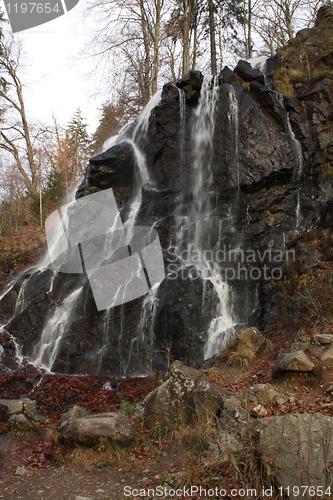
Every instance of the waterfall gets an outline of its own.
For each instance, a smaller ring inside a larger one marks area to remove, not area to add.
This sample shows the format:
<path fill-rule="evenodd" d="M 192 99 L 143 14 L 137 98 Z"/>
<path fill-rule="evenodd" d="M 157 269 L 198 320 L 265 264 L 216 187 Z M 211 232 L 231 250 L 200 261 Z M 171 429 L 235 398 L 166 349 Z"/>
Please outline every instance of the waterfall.
<path fill-rule="evenodd" d="M 194 114 L 195 120 L 192 135 L 192 153 L 193 191 L 193 200 L 191 218 L 196 223 L 195 236 L 195 244 L 200 250 L 204 230 L 209 222 L 210 215 L 209 192 L 212 180 L 211 163 L 212 144 L 214 129 L 214 114 L 218 96 L 218 80 L 208 75 L 204 77 L 199 102 Z"/>
<path fill-rule="evenodd" d="M 186 126 L 186 105 L 185 94 L 184 90 L 178 88 L 179 98 L 179 103 L 180 125 L 179 133 L 180 155 L 180 165 L 182 169 L 184 167 L 185 159 L 185 148 Z"/>
<path fill-rule="evenodd" d="M 293 130 L 291 125 L 289 113 L 286 109 L 283 103 L 283 95 L 273 90 L 269 90 L 275 97 L 278 104 L 282 111 L 284 127 L 290 139 L 292 148 L 296 161 L 297 172 L 295 176 L 294 176 L 296 181 L 300 181 L 303 171 L 303 163 L 304 163 L 302 146 L 300 142 L 296 137 Z"/>
<path fill-rule="evenodd" d="M 109 307 L 103 315 L 102 324 L 102 343 L 101 347 L 96 354 L 96 369 L 97 373 L 101 373 L 102 364 L 104 355 L 107 348 L 108 343 L 108 339 L 110 328 L 112 323 L 113 315 L 113 306 Z"/>
<path fill-rule="evenodd" d="M 230 293 L 229 286 L 222 280 L 220 268 L 216 262 L 206 261 L 204 249 L 209 241 L 209 233 L 211 229 L 211 208 L 209 200 L 212 180 L 211 164 L 212 160 L 212 145 L 215 122 L 215 110 L 218 99 L 218 80 L 209 75 L 204 77 L 198 105 L 194 113 L 194 122 L 192 132 L 192 150 L 191 155 L 192 179 L 191 190 L 193 198 L 188 214 L 184 210 L 182 204 L 175 210 L 176 226 L 174 240 L 171 246 L 179 258 L 181 267 L 193 266 L 197 269 L 203 279 L 203 292 L 202 307 L 204 303 L 207 279 L 212 283 L 217 301 L 213 318 L 210 324 L 204 354 L 206 360 L 218 353 L 227 342 L 234 331 L 234 324 L 230 312 Z M 188 249 L 189 262 L 183 262 L 182 253 L 184 249 Z M 200 258 L 194 258 L 193 250 L 200 253 Z M 222 223 L 219 228 L 219 241 L 222 236 Z"/>
<path fill-rule="evenodd" d="M 297 233 L 300 224 L 301 216 L 301 212 L 300 195 L 300 188 L 298 188 L 297 193 L 296 213 L 296 219 L 295 230 Z"/>
<path fill-rule="evenodd" d="M 237 175 L 237 186 L 239 192 L 240 186 L 240 181 L 239 162 L 238 158 L 239 142 L 239 125 L 238 114 L 239 114 L 237 97 L 233 86 L 230 86 L 229 95 L 230 105 L 228 114 L 228 118 L 231 131 L 231 134 L 233 138 L 234 146 L 234 159 L 236 167 Z"/>
<path fill-rule="evenodd" d="M 30 361 L 35 365 L 43 368 L 50 372 L 57 355 L 61 339 L 71 325 L 74 318 L 74 314 L 78 298 L 84 287 L 82 287 L 72 292 L 63 302 L 62 305 L 56 307 L 53 311 L 51 316 L 47 320 L 42 332 L 41 339 L 35 347 L 34 353 L 31 357 Z"/>
<path fill-rule="evenodd" d="M 297 168 L 296 181 L 300 181 L 303 171 L 303 153 L 302 146 L 299 140 L 297 140 L 291 126 L 289 112 L 286 112 L 286 126 L 288 133 L 293 145 L 293 148 L 296 159 L 297 164 Z"/>
<path fill-rule="evenodd" d="M 15 307 L 15 311 L 14 316 L 15 316 L 22 313 L 26 306 L 25 289 L 28 282 L 28 278 L 26 278 L 22 284 L 18 295 Z"/>
<path fill-rule="evenodd" d="M 140 375 L 149 375 L 152 371 L 152 350 L 154 338 L 154 326 L 157 308 L 159 302 L 157 297 L 159 286 L 155 286 L 150 289 L 143 302 L 141 315 L 136 336 L 131 341 L 128 357 L 124 370 L 125 377 L 128 373 L 133 356 L 137 357 L 141 356 L 141 370 Z M 135 347 L 137 348 L 135 354 L 134 353 Z"/>
<path fill-rule="evenodd" d="M 146 136 L 148 131 L 149 121 L 150 116 L 153 109 L 155 107 L 160 103 L 161 97 L 161 91 L 158 91 L 151 99 L 142 112 L 138 120 L 133 133 L 133 140 L 137 143 L 139 139 Z"/>
<path fill-rule="evenodd" d="M 138 214 L 141 207 L 142 197 L 142 186 L 150 182 L 151 182 L 144 153 L 140 149 L 138 144 L 142 141 L 146 139 L 148 130 L 150 114 L 154 107 L 158 105 L 161 99 L 161 93 L 160 91 L 155 94 L 138 119 L 136 126 L 133 132 L 132 139 L 124 139 L 132 146 L 138 175 L 136 181 L 137 183 L 136 192 L 131 202 L 129 213 L 125 224 L 125 228 L 129 240 L 133 235 L 133 231 Z"/>

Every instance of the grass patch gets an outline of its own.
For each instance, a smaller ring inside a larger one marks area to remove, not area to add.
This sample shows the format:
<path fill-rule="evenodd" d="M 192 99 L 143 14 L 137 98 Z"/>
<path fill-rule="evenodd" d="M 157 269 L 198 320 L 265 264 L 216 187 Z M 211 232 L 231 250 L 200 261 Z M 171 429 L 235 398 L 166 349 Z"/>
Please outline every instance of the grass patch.
<path fill-rule="evenodd" d="M 292 97 L 295 95 L 295 91 L 290 78 L 289 70 L 283 67 L 273 73 L 273 77 L 274 87 L 277 92 L 284 95 L 288 97 Z"/>

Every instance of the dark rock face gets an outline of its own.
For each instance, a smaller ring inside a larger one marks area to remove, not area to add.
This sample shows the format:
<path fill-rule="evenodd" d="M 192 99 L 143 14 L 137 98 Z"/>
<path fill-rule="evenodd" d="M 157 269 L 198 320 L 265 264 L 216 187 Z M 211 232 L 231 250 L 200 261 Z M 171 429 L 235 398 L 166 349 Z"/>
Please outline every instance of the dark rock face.
<path fill-rule="evenodd" d="M 234 72 L 242 79 L 247 82 L 258 81 L 260 84 L 265 85 L 265 79 L 264 74 L 260 71 L 256 69 L 253 69 L 251 65 L 246 61 L 240 60 L 242 61 L 239 61 L 236 67 Z"/>
<path fill-rule="evenodd" d="M 49 268 L 23 276 L 0 301 L 0 320 L 19 345 L 24 356 L 32 359 L 38 350 L 42 333 L 52 328 L 60 334 L 52 371 L 68 373 L 103 373 L 117 376 L 146 374 L 153 370 L 165 369 L 170 361 L 178 359 L 194 367 L 204 361 L 207 340 L 222 303 L 215 280 L 205 279 L 193 262 L 182 264 L 172 249 L 183 226 L 201 202 L 201 250 L 220 253 L 218 273 L 229 286 L 228 298 L 223 299 L 237 329 L 257 325 L 264 331 L 274 324 L 274 309 L 267 297 L 271 280 L 282 278 L 283 263 L 288 259 L 297 259 L 297 238 L 303 232 L 319 227 L 332 225 L 333 191 L 332 167 L 333 153 L 333 80 L 330 74 L 308 85 L 307 89 L 293 97 L 282 96 L 264 84 L 262 74 L 241 61 L 237 67 L 237 74 L 226 67 L 221 73 L 216 94 L 212 145 L 202 157 L 202 179 L 203 201 L 194 189 L 200 179 L 194 166 L 198 152 L 194 146 L 194 133 L 198 124 L 198 101 L 207 83 L 200 72 L 189 72 L 176 86 L 170 83 L 164 85 L 160 101 L 151 111 L 146 134 L 137 142 L 145 159 L 151 182 L 143 184 L 141 206 L 136 217 L 136 224 L 156 228 L 161 242 L 167 275 L 157 291 L 150 295 L 106 311 L 97 311 L 87 278 L 83 275 L 55 273 Z M 122 133 L 121 142 L 91 160 L 84 179 L 77 192 L 77 198 L 102 189 L 113 188 L 122 217 L 126 220 L 129 206 L 139 186 L 135 153 L 131 139 L 135 124 Z M 332 19 L 324 10 L 319 28 L 307 32 L 309 42 L 319 36 L 317 30 L 326 30 Z M 267 72 L 273 74 L 284 64 L 280 54 L 267 62 Z M 189 238 L 182 237 L 184 246 L 193 239 L 196 223 L 193 219 L 188 228 Z M 77 297 L 68 314 L 64 313 L 67 298 L 77 291 Z M 291 52 L 297 37 L 284 54 L 292 59 Z M 319 56 L 329 63 L 328 49 Z"/>
<path fill-rule="evenodd" d="M 131 194 L 133 185 L 135 181 L 135 164 L 132 145 L 128 142 L 123 142 L 114 146 L 103 153 L 96 156 L 90 160 L 88 170 L 84 180 L 77 189 L 76 198 L 79 198 L 87 194 L 112 187 L 114 191 L 117 201 L 126 201 Z"/>

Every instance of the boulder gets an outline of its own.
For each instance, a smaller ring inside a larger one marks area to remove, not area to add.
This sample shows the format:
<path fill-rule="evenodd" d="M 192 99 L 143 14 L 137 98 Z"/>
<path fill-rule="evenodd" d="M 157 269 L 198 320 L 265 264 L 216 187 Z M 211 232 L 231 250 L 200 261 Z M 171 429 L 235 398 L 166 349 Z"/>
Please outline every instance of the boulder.
<path fill-rule="evenodd" d="M 271 385 L 267 383 L 268 384 L 258 384 L 250 388 L 250 400 L 252 403 L 265 404 L 271 404 L 275 402 L 281 402 L 281 397 L 277 391 Z"/>
<path fill-rule="evenodd" d="M 182 89 L 186 87 L 187 85 L 191 85 L 195 90 L 200 90 L 203 82 L 203 77 L 202 73 L 198 70 L 191 70 L 185 74 L 181 80 L 180 80 L 176 83 L 177 87 L 181 88 Z"/>
<path fill-rule="evenodd" d="M 268 412 L 267 410 L 263 405 L 259 404 L 258 403 L 251 411 L 251 416 L 257 418 L 263 418 L 267 416 Z"/>
<path fill-rule="evenodd" d="M 36 403 L 35 399 L 34 401 L 27 399 L 25 400 L 23 400 L 23 413 L 28 419 L 32 420 L 36 420 Z"/>
<path fill-rule="evenodd" d="M 250 82 L 254 81 L 258 81 L 260 84 L 265 85 L 265 80 L 264 76 L 262 72 L 256 69 L 252 68 L 252 66 L 247 61 L 241 60 L 240 60 L 237 65 L 234 71 L 239 76 L 245 81 Z"/>
<path fill-rule="evenodd" d="M 325 351 L 321 357 L 321 361 L 332 361 L 333 359 L 333 347 L 332 347 Z"/>
<path fill-rule="evenodd" d="M 103 440 L 107 440 L 115 445 L 126 447 L 130 445 L 136 437 L 137 431 L 137 425 L 129 418 L 116 412 L 109 412 L 82 417 L 69 420 L 66 425 L 62 428 L 58 438 L 59 442 L 65 442 L 75 444 L 90 446 L 98 445 Z"/>
<path fill-rule="evenodd" d="M 226 397 L 226 392 L 216 385 L 207 381 L 200 371 L 186 366 L 177 360 L 171 367 L 170 374 L 166 381 L 149 394 L 145 399 L 144 420 L 145 427 L 151 427 L 158 422 L 167 421 L 171 422 L 180 420 L 186 424 L 192 423 L 197 420 L 208 422 L 213 421 L 223 408 L 223 403 Z"/>
<path fill-rule="evenodd" d="M 238 453 L 244 451 L 244 445 L 239 437 L 236 433 L 232 432 L 225 431 L 221 431 L 218 435 L 217 440 L 210 440 L 207 444 L 209 455 L 202 460 L 204 466 L 209 466 L 214 465 L 225 462 L 230 460 L 230 456 L 233 456 Z"/>
<path fill-rule="evenodd" d="M 311 372 L 315 366 L 305 353 L 302 351 L 294 351 L 296 352 L 285 353 L 279 356 L 276 361 L 274 367 L 274 371 L 279 372 L 291 371 L 300 372 Z"/>
<path fill-rule="evenodd" d="M 236 336 L 237 346 L 237 351 L 246 358 L 250 361 L 252 361 L 256 355 L 257 355 L 262 351 L 266 344 L 265 337 L 261 334 L 257 328 L 252 327 L 244 329 L 238 331 Z"/>
<path fill-rule="evenodd" d="M 10 430 L 23 431 L 30 431 L 35 429 L 35 426 L 22 414 L 13 414 L 9 419 L 7 424 Z"/>
<path fill-rule="evenodd" d="M 0 399 L 0 415 L 7 421 L 12 415 L 16 414 L 16 415 L 24 413 L 28 418 L 34 420 L 36 416 L 36 401 L 33 401 L 28 398 L 13 400 L 5 399 Z"/>
<path fill-rule="evenodd" d="M 320 486 L 324 489 L 332 483 L 333 473 L 331 466 L 333 459 L 333 434 L 331 430 L 333 425 L 333 418 L 329 416 L 318 414 L 294 414 L 286 415 L 272 419 L 264 419 L 259 425 L 259 448 L 263 462 L 266 466 L 269 474 L 275 476 L 276 483 L 284 488 L 295 486 Z M 294 495 L 293 499 L 310 498 L 308 488 L 303 495 L 301 489 L 299 495 Z"/>
<path fill-rule="evenodd" d="M 60 431 L 66 426 L 66 424 L 72 420 L 90 415 L 91 412 L 84 408 L 75 405 L 75 406 L 62 415 L 57 425 L 57 430 Z"/>
<path fill-rule="evenodd" d="M 286 112 L 283 106 L 279 102 L 276 94 L 266 87 L 257 82 L 251 82 L 250 87 L 251 93 L 253 93 L 260 103 L 270 114 L 278 123 L 284 126 L 286 121 Z"/>
<path fill-rule="evenodd" d="M 90 193 L 92 189 L 99 191 L 113 187 L 116 198 L 121 195 L 123 198 L 131 193 L 134 181 L 136 165 L 135 155 L 132 144 L 125 141 L 115 145 L 106 151 L 90 159 L 88 167 L 84 179 L 78 188 L 76 194 L 76 199 Z"/>
<path fill-rule="evenodd" d="M 223 403 L 223 408 L 219 416 L 218 423 L 219 429 L 223 431 L 234 430 L 239 431 L 245 421 L 246 417 L 245 411 L 240 405 L 240 401 L 236 397 L 232 396 L 226 398 Z"/>
<path fill-rule="evenodd" d="M 220 73 L 218 77 L 220 85 L 224 83 L 231 85 L 236 85 L 240 86 L 242 84 L 242 80 L 228 67 L 226 65 Z"/>
<path fill-rule="evenodd" d="M 312 336 L 311 342 L 316 345 L 327 345 L 332 343 L 333 339 L 333 335 L 331 334 L 317 334 Z"/>

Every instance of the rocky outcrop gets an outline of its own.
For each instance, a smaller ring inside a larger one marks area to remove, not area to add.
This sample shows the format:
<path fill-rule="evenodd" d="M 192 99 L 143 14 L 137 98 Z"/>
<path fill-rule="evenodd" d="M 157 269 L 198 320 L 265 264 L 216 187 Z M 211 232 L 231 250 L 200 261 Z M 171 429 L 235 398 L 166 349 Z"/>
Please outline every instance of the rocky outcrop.
<path fill-rule="evenodd" d="M 209 383 L 200 371 L 188 367 L 179 362 L 175 362 L 170 369 L 170 374 L 166 381 L 163 383 L 147 396 L 144 402 L 145 405 L 143 418 L 145 426 L 150 428 L 158 422 L 171 422 L 178 421 L 188 424 L 198 421 L 205 422 L 210 422 L 214 421 L 223 408 L 223 403 L 227 393 L 214 384 Z"/>
<path fill-rule="evenodd" d="M 332 428 L 333 418 L 320 414 L 293 414 L 264 420 L 259 425 L 259 447 L 263 462 L 271 479 L 275 478 L 276 482 L 287 492 L 289 486 L 289 496 L 296 499 L 311 498 L 317 494 L 317 486 L 324 491 L 332 484 L 333 440 Z M 301 489 L 302 484 L 305 488 Z M 292 490 L 295 485 L 296 489 Z"/>
<path fill-rule="evenodd" d="M 0 322 L 21 347 L 23 356 L 32 358 L 48 321 L 57 323 L 57 313 L 72 292 L 81 289 L 71 309 L 69 319 L 58 343 L 52 371 L 71 374 L 104 373 L 113 376 L 136 376 L 167 369 L 169 359 L 179 360 L 193 367 L 202 365 L 206 354 L 208 338 L 221 311 L 229 310 L 234 328 L 225 335 L 226 340 L 244 326 L 258 326 L 262 331 L 271 329 L 279 318 L 278 298 L 272 291 L 271 283 L 282 278 L 288 251 L 290 259 L 299 259 L 299 234 L 320 227 L 333 227 L 333 181 L 332 177 L 333 133 L 332 121 L 333 109 L 332 62 L 330 56 L 331 8 L 321 9 L 316 28 L 304 31 L 267 63 L 266 86 L 262 74 L 244 62 L 239 63 L 236 73 L 225 67 L 219 76 L 217 88 L 210 81 L 210 89 L 216 92 L 212 146 L 203 156 L 202 201 L 193 187 L 199 178 L 194 168 L 197 152 L 193 146 L 193 132 L 198 124 L 198 101 L 203 91 L 203 76 L 199 71 L 190 72 L 176 84 L 167 83 L 147 122 L 147 133 L 137 135 L 136 145 L 145 159 L 151 182 L 143 184 L 141 206 L 136 215 L 136 224 L 154 227 L 159 233 L 167 276 L 155 294 L 130 302 L 107 311 L 98 311 L 86 276 L 55 273 L 50 269 L 25 273 L 0 301 Z M 138 120 L 121 133 L 116 144 L 107 151 L 90 160 L 84 179 L 77 192 L 77 198 L 111 186 L 114 191 L 122 218 L 126 220 L 138 186 L 138 168 L 133 145 L 133 131 L 137 130 Z M 182 230 L 183 248 L 193 240 L 196 223 L 194 219 L 186 226 L 186 219 L 198 205 L 201 211 L 201 252 L 211 252 L 221 260 L 213 265 L 220 279 L 203 278 L 199 265 L 176 256 L 174 250 Z M 307 71 L 301 46 L 310 61 L 311 77 L 295 81 L 291 70 Z M 220 284 L 222 279 L 229 285 L 228 294 L 224 294 Z M 306 253 L 303 265 L 317 257 Z M 229 249 L 244 251 L 236 256 L 228 253 Z M 281 79 L 289 88 L 278 87 Z M 221 296 L 225 303 L 220 307 Z"/>
<path fill-rule="evenodd" d="M 126 447 L 130 445 L 136 437 L 137 431 L 137 424 L 129 418 L 118 413 L 111 412 L 69 419 L 61 431 L 58 438 L 60 442 L 64 442 L 89 446 L 99 445 L 101 441 L 106 440 L 115 445 Z"/>

